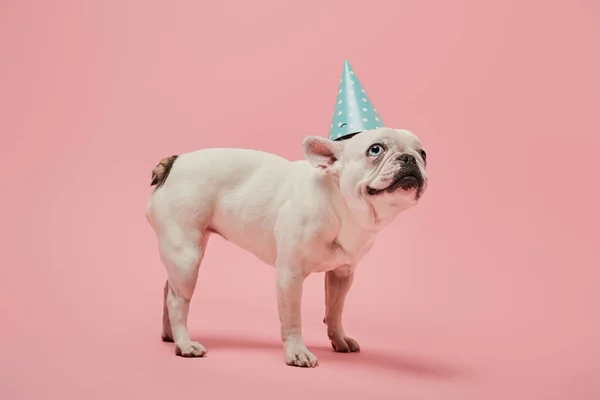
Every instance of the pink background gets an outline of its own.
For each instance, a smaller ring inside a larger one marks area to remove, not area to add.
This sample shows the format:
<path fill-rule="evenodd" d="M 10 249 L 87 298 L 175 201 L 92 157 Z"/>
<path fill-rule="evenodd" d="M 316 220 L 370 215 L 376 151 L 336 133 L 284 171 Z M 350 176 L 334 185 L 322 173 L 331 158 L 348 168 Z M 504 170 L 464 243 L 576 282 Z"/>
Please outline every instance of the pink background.
<path fill-rule="evenodd" d="M 247 399 L 254 391 L 263 398 L 308 399 L 532 399 L 591 400 L 600 398 L 600 263 L 598 259 L 598 166 L 600 83 L 600 6 L 594 0 L 532 1 L 268 0 L 240 1 L 0 1 L 0 147 L 1 162 L 0 399 L 186 398 Z M 348 58 L 388 126 L 412 129 L 428 147 L 430 189 L 420 205 L 403 216 L 381 236 L 361 266 L 345 314 L 346 328 L 362 344 L 362 354 L 335 354 L 330 350 L 322 319 L 324 307 L 322 274 L 308 278 L 303 310 L 306 340 L 322 363 L 314 371 L 285 367 L 280 346 L 272 270 L 250 255 L 217 238 L 211 241 L 191 310 L 190 330 L 210 350 L 207 359 L 175 358 L 172 345 L 160 342 L 161 300 L 164 277 L 153 234 L 143 217 L 151 170 L 161 157 L 210 146 L 251 147 L 300 159 L 300 142 L 306 134 L 327 135 L 343 61 Z"/>

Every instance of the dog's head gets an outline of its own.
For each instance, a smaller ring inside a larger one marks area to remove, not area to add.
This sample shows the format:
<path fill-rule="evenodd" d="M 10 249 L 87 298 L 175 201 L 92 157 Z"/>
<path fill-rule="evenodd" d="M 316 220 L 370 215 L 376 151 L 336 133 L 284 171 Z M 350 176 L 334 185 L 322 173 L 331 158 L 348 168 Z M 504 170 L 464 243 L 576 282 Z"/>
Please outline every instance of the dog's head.
<path fill-rule="evenodd" d="M 426 153 L 418 138 L 410 131 L 386 128 L 380 128 L 361 132 L 343 141 L 332 141 L 324 138 L 311 136 L 306 138 L 303 143 L 304 156 L 313 166 L 334 177 L 348 206 L 363 227 L 369 229 L 376 229 L 389 223 L 399 212 L 417 204 L 427 188 Z"/>

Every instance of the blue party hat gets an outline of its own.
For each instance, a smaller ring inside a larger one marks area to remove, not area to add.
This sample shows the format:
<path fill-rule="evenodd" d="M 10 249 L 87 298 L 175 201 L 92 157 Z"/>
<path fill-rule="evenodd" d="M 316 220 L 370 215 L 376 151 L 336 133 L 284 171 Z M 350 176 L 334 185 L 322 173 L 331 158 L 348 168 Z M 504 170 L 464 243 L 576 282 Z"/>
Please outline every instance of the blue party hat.
<path fill-rule="evenodd" d="M 329 140 L 338 140 L 346 136 L 352 135 L 363 131 L 373 129 L 384 126 L 382 121 L 363 87 L 355 74 L 348 61 L 345 61 L 342 77 L 340 82 L 338 94 L 329 134 Z"/>

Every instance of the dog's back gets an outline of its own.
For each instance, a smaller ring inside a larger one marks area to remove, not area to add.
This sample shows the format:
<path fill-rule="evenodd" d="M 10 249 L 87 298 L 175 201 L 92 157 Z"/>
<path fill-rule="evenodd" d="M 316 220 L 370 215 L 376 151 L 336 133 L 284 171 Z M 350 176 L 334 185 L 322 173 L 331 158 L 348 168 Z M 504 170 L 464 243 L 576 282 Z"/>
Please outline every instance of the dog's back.
<path fill-rule="evenodd" d="M 236 233 L 251 230 L 254 224 L 265 224 L 264 220 L 254 221 L 256 214 L 253 210 L 274 208 L 274 202 L 278 201 L 276 194 L 281 188 L 281 182 L 288 180 L 293 163 L 279 156 L 254 150 L 219 148 L 210 148 L 165 158 L 153 169 L 151 186 L 156 186 L 149 199 L 146 214 L 147 220 L 155 231 L 168 229 L 171 224 L 178 221 L 182 224 L 202 230 L 208 228 L 224 236 L 242 247 L 247 247 L 244 235 L 238 238 Z"/>
<path fill-rule="evenodd" d="M 227 181 L 237 181 L 236 177 L 241 177 L 250 174 L 258 168 L 265 167 L 280 168 L 288 165 L 290 161 L 273 154 L 255 150 L 228 148 L 211 148 L 163 158 L 152 171 L 152 177 L 151 186 L 156 186 L 155 191 L 163 186 L 174 169 L 174 174 L 187 175 L 187 179 L 193 178 L 191 183 L 195 180 L 204 177 L 210 180 L 215 179 Z"/>

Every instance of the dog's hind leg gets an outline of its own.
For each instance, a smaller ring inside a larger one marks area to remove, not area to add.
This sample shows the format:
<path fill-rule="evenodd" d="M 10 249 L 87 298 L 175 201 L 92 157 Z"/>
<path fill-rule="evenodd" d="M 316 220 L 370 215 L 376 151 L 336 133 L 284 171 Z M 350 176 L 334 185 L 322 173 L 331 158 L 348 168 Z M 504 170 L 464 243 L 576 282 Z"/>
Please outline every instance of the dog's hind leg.
<path fill-rule="evenodd" d="M 163 311 L 162 326 L 162 330 L 161 337 L 164 342 L 173 342 L 173 336 L 169 316 L 167 302 L 167 298 L 169 290 L 169 283 L 168 278 L 165 283 L 163 294 Z"/>
<path fill-rule="evenodd" d="M 187 322 L 190 302 L 194 292 L 197 280 L 199 267 L 203 257 L 209 234 L 188 227 L 184 229 L 173 224 L 159 238 L 159 248 L 162 260 L 166 268 L 168 279 L 164 289 L 163 329 L 162 336 L 164 341 L 175 341 L 175 354 L 186 357 L 201 357 L 206 353 L 206 349 L 199 343 L 191 341 L 187 326 Z"/>

